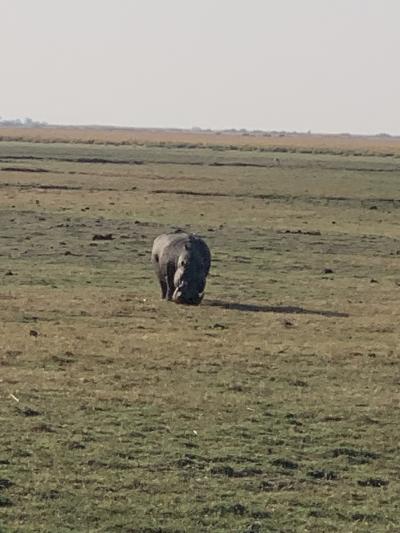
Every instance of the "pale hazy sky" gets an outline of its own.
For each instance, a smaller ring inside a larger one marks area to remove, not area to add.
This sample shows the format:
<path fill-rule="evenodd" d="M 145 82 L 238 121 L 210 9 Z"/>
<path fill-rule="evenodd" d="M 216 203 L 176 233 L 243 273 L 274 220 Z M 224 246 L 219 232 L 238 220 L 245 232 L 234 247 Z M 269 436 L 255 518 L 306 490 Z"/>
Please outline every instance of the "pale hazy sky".
<path fill-rule="evenodd" d="M 7 118 L 28 117 L 56 124 L 103 124 L 131 126 L 236 128 L 324 132 L 381 133 L 400 134 L 400 0 L 0 0 L 0 116 Z"/>

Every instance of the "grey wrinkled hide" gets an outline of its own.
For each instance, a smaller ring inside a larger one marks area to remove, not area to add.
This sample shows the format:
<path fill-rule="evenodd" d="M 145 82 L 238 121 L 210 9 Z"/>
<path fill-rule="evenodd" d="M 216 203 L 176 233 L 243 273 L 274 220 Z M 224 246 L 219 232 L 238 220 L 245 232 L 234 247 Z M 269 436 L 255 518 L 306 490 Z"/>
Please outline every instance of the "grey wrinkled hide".
<path fill-rule="evenodd" d="M 181 232 L 167 234 L 162 234 L 155 239 L 153 245 L 151 259 L 161 287 L 161 295 L 163 299 L 172 300 L 178 303 L 196 305 L 200 304 L 204 294 L 206 279 L 210 269 L 211 259 L 210 251 L 206 243 L 198 236 Z"/>

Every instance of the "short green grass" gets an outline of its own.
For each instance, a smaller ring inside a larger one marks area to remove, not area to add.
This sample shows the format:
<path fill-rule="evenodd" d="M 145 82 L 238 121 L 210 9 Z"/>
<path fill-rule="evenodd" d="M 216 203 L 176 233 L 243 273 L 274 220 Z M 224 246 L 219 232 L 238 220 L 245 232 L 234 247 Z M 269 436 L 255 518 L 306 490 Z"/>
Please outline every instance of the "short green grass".
<path fill-rule="evenodd" d="M 208 149 L 1 142 L 0 147 L 0 388 L 1 392 L 0 479 L 1 531 L 8 532 L 307 532 L 399 531 L 399 310 L 400 283 L 399 198 L 400 162 L 393 158 L 298 154 L 281 154 L 279 162 L 265 152 Z M 197 232 L 207 240 L 214 258 L 204 303 L 195 309 L 162 302 L 149 260 L 152 241 L 159 233 L 179 227 Z M 112 234 L 108 241 L 94 237 Z"/>

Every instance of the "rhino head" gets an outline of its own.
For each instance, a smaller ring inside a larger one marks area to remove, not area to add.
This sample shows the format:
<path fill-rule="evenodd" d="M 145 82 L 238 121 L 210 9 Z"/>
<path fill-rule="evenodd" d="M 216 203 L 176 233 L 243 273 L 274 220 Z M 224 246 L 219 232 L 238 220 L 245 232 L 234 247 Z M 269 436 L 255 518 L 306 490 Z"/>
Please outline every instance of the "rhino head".
<path fill-rule="evenodd" d="M 174 278 L 174 282 L 175 290 L 171 299 L 177 303 L 192 305 L 199 305 L 203 299 L 206 282 L 206 275 L 203 260 L 189 245 L 185 245 L 185 248 L 178 258 L 177 267 Z"/>

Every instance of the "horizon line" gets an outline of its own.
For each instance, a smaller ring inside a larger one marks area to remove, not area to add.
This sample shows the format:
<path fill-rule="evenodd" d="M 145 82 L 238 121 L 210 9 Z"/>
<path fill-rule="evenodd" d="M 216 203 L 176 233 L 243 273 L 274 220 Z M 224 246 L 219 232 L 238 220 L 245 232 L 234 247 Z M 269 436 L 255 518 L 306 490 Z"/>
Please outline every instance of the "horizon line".
<path fill-rule="evenodd" d="M 273 129 L 269 130 L 258 128 L 251 129 L 242 127 L 217 128 L 193 126 L 191 127 L 167 126 L 128 126 L 108 124 L 97 124 L 91 123 L 70 124 L 58 123 L 53 124 L 45 121 L 39 121 L 28 118 L 20 119 L 8 119 L 0 118 L 0 128 L 15 127 L 23 129 L 42 128 L 67 128 L 90 129 L 103 129 L 122 130 L 145 131 L 183 132 L 196 134 L 207 133 L 221 134 L 252 135 L 278 135 L 321 136 L 352 137 L 379 137 L 400 138 L 400 134 L 392 134 L 384 132 L 367 133 L 337 132 L 315 132 L 310 129 L 306 131 L 288 130 L 281 130 Z"/>

